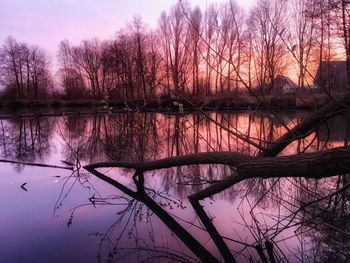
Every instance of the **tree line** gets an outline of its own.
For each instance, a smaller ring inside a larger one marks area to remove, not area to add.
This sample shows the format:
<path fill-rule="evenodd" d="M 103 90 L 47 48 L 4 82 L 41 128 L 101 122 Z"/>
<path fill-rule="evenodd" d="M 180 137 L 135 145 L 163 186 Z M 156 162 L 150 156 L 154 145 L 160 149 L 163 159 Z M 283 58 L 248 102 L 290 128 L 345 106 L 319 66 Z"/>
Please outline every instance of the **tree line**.
<path fill-rule="evenodd" d="M 253 87 L 276 86 L 276 77 L 283 75 L 288 75 L 297 82 L 298 88 L 307 88 L 313 85 L 317 68 L 322 66 L 321 62 L 342 59 L 347 61 L 347 73 L 350 72 L 350 28 L 349 3 L 344 0 L 295 0 L 287 1 L 267 0 L 259 1 L 249 10 L 243 10 L 232 0 L 224 4 L 212 4 L 203 11 L 197 7 L 192 8 L 188 2 L 180 1 L 167 12 L 163 12 L 158 19 L 158 26 L 151 30 L 137 17 L 123 29 L 117 32 L 115 39 L 102 41 L 97 39 L 84 40 L 78 45 L 71 44 L 67 39 L 59 42 L 57 58 L 60 67 L 53 78 L 48 67 L 49 63 L 47 54 L 40 48 L 19 42 L 9 36 L 0 50 L 1 85 L 13 98 L 44 99 L 53 91 L 53 85 L 68 99 L 91 98 L 100 99 L 105 97 L 129 101 L 140 100 L 147 101 L 155 96 L 170 95 L 170 91 L 195 98 L 214 96 L 236 95 L 243 91 L 255 92 Z M 57 79 L 55 86 L 53 79 Z"/>

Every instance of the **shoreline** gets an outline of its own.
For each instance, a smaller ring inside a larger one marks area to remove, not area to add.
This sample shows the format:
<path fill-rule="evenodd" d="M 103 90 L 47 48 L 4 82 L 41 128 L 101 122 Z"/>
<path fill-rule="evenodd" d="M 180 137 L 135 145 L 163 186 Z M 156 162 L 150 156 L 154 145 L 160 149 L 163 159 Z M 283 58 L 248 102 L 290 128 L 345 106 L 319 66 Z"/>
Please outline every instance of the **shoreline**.
<path fill-rule="evenodd" d="M 250 96 L 241 96 L 237 98 L 227 97 L 211 97 L 200 99 L 193 99 L 189 98 L 183 99 L 174 99 L 169 97 L 163 98 L 158 98 L 145 102 L 142 100 L 127 101 L 119 100 L 85 99 L 73 100 L 61 99 L 31 100 L 22 100 L 16 99 L 8 101 L 0 101 L 0 112 L 5 111 L 13 111 L 29 109 L 34 111 L 41 110 L 76 109 L 90 109 L 119 111 L 125 112 L 132 111 L 157 112 L 194 112 L 199 110 L 208 111 L 230 111 L 253 110 L 264 110 L 268 109 L 279 110 L 314 110 L 326 105 L 329 100 L 324 94 L 320 94 L 316 99 L 314 96 L 298 96 L 292 95 L 277 97 L 260 97 L 259 100 Z M 335 97 L 341 97 L 341 93 L 339 95 Z"/>
<path fill-rule="evenodd" d="M 170 108 L 156 109 L 117 109 L 109 110 L 102 107 L 62 107 L 58 108 L 46 107 L 32 107 L 12 108 L 8 108 L 0 107 L 0 119 L 27 118 L 57 117 L 60 116 L 83 116 L 115 114 L 121 114 L 148 113 L 156 113 L 168 115 L 185 115 L 189 114 L 200 113 L 200 111 L 192 109 L 193 110 L 185 109 L 181 111 L 175 108 L 171 109 Z M 258 112 L 267 112 L 266 108 L 253 108 L 244 107 L 240 108 L 227 108 L 218 110 L 214 109 L 201 109 L 202 111 L 215 113 L 226 113 L 249 112 L 255 111 Z M 278 108 L 270 108 L 277 112 L 313 111 L 309 108 L 286 108 L 282 109 Z"/>

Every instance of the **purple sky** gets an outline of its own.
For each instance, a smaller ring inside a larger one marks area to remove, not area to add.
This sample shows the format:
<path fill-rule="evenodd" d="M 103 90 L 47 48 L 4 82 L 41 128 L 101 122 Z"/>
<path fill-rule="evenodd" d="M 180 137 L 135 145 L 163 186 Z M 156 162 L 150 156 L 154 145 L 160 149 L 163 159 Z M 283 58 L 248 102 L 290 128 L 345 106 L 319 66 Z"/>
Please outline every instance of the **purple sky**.
<path fill-rule="evenodd" d="M 168 11 L 171 6 L 176 4 L 177 0 L 0 0 L 0 45 L 2 45 L 6 37 L 11 35 L 17 40 L 39 45 L 48 52 L 54 65 L 58 42 L 64 39 L 68 39 L 72 44 L 77 44 L 83 39 L 87 39 L 95 37 L 102 39 L 111 39 L 116 31 L 124 27 L 128 21 L 131 21 L 134 15 L 140 15 L 145 23 L 152 27 L 156 26 L 159 17 L 162 11 Z M 192 6 L 200 6 L 203 11 L 206 7 L 209 3 L 222 3 L 229 0 L 189 0 Z M 238 4 L 244 7 L 249 8 L 255 0 L 235 0 Z"/>

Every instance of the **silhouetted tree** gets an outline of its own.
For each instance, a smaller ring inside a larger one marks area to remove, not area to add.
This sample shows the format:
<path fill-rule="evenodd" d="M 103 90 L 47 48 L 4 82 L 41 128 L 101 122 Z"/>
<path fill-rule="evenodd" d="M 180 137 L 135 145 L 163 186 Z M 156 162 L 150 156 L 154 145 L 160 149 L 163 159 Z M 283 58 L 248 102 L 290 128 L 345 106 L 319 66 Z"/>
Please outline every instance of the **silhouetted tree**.
<path fill-rule="evenodd" d="M 18 43 L 13 37 L 8 37 L 0 51 L 0 68 L 1 76 L 0 80 L 3 86 L 8 90 L 15 89 L 15 95 L 12 95 L 12 98 L 22 98 L 39 100 L 38 99 L 46 98 L 49 91 L 53 89 L 51 76 L 49 72 L 49 62 L 47 56 L 43 50 L 36 46 L 29 46 L 25 43 Z"/>
<path fill-rule="evenodd" d="M 248 21 L 250 30 L 253 34 L 252 39 L 253 48 L 254 69 L 256 76 L 256 81 L 260 87 L 267 85 L 274 91 L 275 86 L 275 79 L 278 75 L 282 75 L 286 67 L 286 48 L 282 41 L 285 36 L 285 31 L 286 23 L 285 19 L 286 11 L 286 6 L 285 1 L 267 0 L 259 1 L 252 10 Z"/>

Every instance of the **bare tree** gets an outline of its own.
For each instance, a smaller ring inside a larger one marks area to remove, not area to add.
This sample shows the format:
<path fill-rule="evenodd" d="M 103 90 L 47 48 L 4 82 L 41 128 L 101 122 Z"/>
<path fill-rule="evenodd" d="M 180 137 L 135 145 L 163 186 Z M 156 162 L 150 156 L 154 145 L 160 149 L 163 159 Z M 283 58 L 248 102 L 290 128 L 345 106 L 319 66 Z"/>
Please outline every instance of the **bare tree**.
<path fill-rule="evenodd" d="M 83 75 L 79 69 L 75 65 L 73 61 L 72 51 L 72 47 L 67 39 L 59 43 L 59 47 L 57 57 L 60 67 L 58 74 L 59 79 L 60 77 L 61 85 L 64 90 L 64 94 L 70 99 L 76 99 L 85 97 L 86 92 L 86 88 L 85 81 Z"/>
<path fill-rule="evenodd" d="M 266 0 L 260 2 L 252 9 L 249 20 L 249 26 L 252 33 L 253 31 L 253 50 L 254 54 L 253 57 L 255 66 L 254 69 L 256 76 L 256 82 L 261 87 L 266 85 L 273 91 L 275 87 L 275 78 L 283 73 L 286 67 L 286 62 L 285 58 L 286 54 L 286 48 L 281 39 L 285 36 L 285 10 L 286 6 L 284 1 Z"/>
<path fill-rule="evenodd" d="M 0 64 L 0 68 L 2 73 L 2 77 L 1 79 L 2 83 L 7 89 L 16 88 L 16 97 L 38 100 L 40 98 L 46 98 L 49 87 L 52 88 L 52 80 L 49 71 L 49 63 L 47 55 L 43 50 L 36 46 L 29 46 L 25 43 L 18 43 L 13 37 L 8 37 L 0 51 L 0 55 L 1 59 Z"/>
<path fill-rule="evenodd" d="M 291 26 L 287 28 L 290 48 L 297 61 L 298 71 L 298 84 L 299 88 L 304 88 L 306 83 L 313 81 L 312 76 L 310 76 L 310 72 L 312 72 L 313 60 L 312 56 L 312 52 L 316 43 L 315 39 L 316 35 L 316 20 L 315 16 L 316 10 L 316 2 L 308 0 L 296 0 L 291 3 L 291 11 L 289 16 L 292 20 L 288 22 Z"/>
<path fill-rule="evenodd" d="M 190 25 L 189 25 L 191 48 L 192 52 L 192 90 L 193 94 L 197 96 L 197 98 L 200 94 L 199 85 L 200 74 L 199 73 L 199 66 L 201 61 L 200 50 L 200 43 L 202 31 L 202 15 L 201 11 L 198 7 L 191 11 L 190 18 Z"/>
<path fill-rule="evenodd" d="M 137 73 L 136 78 L 136 85 L 142 88 L 143 98 L 146 103 L 147 99 L 147 94 L 146 79 L 145 74 L 146 76 L 145 63 L 145 50 L 144 52 L 145 46 L 145 36 L 142 32 L 144 31 L 144 26 L 140 17 L 134 17 L 134 20 L 131 27 L 132 27 L 132 31 L 133 41 L 135 44 L 135 56 L 136 70 Z"/>
<path fill-rule="evenodd" d="M 184 92 L 187 79 L 186 73 L 188 65 L 188 52 L 185 50 L 188 48 L 187 43 L 187 39 L 188 20 L 187 20 L 182 7 L 180 3 L 179 3 L 172 7 L 169 16 L 163 13 L 160 20 L 161 25 L 161 29 L 164 38 L 166 38 L 164 45 L 165 50 L 163 54 L 167 56 L 163 60 L 167 62 L 166 66 L 166 70 L 170 73 L 172 84 L 176 92 Z"/>
<path fill-rule="evenodd" d="M 101 68 L 101 57 L 100 40 L 94 39 L 89 41 L 85 40 L 78 46 L 72 48 L 72 57 L 73 61 L 78 69 L 84 74 L 84 76 L 88 81 L 92 96 L 101 97 L 102 95 L 102 90 L 100 77 L 99 73 Z"/>

